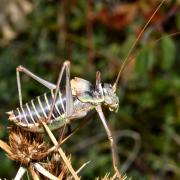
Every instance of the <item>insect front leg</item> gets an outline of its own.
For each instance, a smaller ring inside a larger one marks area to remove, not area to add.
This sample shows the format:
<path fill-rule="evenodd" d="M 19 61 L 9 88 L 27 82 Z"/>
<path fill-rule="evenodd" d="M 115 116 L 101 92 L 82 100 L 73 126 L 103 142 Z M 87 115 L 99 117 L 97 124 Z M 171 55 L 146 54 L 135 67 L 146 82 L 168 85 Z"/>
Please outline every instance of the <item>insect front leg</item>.
<path fill-rule="evenodd" d="M 32 78 L 37 81 L 41 84 L 48 88 L 49 89 L 54 89 L 56 88 L 56 84 L 55 86 L 54 84 L 47 81 L 41 78 L 30 71 L 26 68 L 20 65 L 20 67 L 19 65 L 16 69 L 16 76 L 17 82 L 18 92 L 20 107 L 22 108 L 23 103 L 22 100 L 22 96 L 21 85 L 20 76 L 20 72 L 21 72 Z"/>
<path fill-rule="evenodd" d="M 100 105 L 99 104 L 96 108 L 96 109 L 101 120 L 103 124 L 105 129 L 108 136 L 108 138 L 110 142 L 111 147 L 112 155 L 113 166 L 115 171 L 118 178 L 121 179 L 120 173 L 118 169 L 118 158 L 116 150 L 114 141 L 111 130 L 110 129 L 108 126 L 108 125 L 103 112 L 102 113 L 102 109 Z"/>

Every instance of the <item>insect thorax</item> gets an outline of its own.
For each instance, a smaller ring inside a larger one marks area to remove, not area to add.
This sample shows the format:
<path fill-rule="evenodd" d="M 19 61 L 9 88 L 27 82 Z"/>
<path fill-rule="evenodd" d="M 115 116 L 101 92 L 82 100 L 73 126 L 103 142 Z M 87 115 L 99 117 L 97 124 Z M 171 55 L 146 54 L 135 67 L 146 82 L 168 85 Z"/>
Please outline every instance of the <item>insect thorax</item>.
<path fill-rule="evenodd" d="M 88 81 L 80 78 L 75 78 L 71 80 L 72 93 L 82 102 L 87 103 L 91 103 L 95 106 L 99 104 L 103 104 L 107 106 L 110 110 L 111 111 L 117 111 L 118 109 L 119 103 L 119 99 L 117 95 L 113 91 L 112 85 L 111 84 L 103 83 L 99 83 L 98 85 L 94 86 Z"/>

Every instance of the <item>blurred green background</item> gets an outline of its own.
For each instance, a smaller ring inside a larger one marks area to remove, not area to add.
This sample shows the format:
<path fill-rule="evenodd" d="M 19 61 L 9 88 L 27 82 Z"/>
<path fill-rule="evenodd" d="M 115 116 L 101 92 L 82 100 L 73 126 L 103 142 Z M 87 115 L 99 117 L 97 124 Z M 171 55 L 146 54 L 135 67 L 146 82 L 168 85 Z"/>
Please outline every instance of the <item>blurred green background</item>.
<path fill-rule="evenodd" d="M 12 0 L 6 1 L 0 0 L 0 121 L 0 138 L 7 141 L 8 137 L 7 127 L 10 126 L 5 113 L 19 105 L 16 81 L 16 67 L 21 64 L 39 76 L 52 82 L 56 82 L 60 68 L 64 60 L 69 59 L 71 63 L 71 77 L 77 76 L 95 83 L 95 72 L 100 69 L 104 82 L 114 83 L 123 61 L 126 57 L 130 48 L 150 16 L 161 1 L 157 0 L 80 0 L 63 0 L 59 1 L 49 0 Z M 131 61 L 126 66 L 121 76 L 117 92 L 120 99 L 120 107 L 117 113 L 110 112 L 104 107 L 104 112 L 111 128 L 115 134 L 118 145 L 118 152 L 121 168 L 126 171 L 127 176 L 133 179 L 180 179 L 180 82 L 180 39 L 178 33 L 180 29 L 180 2 L 175 0 L 167 0 L 155 16 L 130 56 Z M 109 144 L 103 127 L 96 113 L 91 113 L 86 119 L 91 119 L 84 128 L 80 130 L 62 146 L 66 154 L 71 154 L 73 167 L 77 170 L 84 162 L 91 161 L 81 172 L 82 179 L 92 179 L 98 176 L 103 176 L 108 172 L 113 172 Z M 46 91 L 44 87 L 23 74 L 22 78 L 23 98 L 24 102 Z M 7 158 L 5 154 L 1 149 L 0 154 L 0 178 L 13 178 L 19 166 Z M 128 157 L 133 159 L 132 164 L 125 162 Z M 82 119 L 73 124 L 78 124 Z"/>

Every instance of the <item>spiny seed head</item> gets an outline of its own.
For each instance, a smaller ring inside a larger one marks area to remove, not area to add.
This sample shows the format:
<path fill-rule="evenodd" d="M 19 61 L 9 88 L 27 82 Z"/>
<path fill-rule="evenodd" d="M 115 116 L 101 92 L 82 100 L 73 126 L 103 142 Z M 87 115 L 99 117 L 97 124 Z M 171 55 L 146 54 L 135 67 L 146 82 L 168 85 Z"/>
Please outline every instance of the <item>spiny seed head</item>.
<path fill-rule="evenodd" d="M 14 127 L 10 128 L 9 142 L 11 149 L 12 154 L 10 155 L 8 155 L 10 159 L 20 162 L 22 164 L 27 165 L 32 161 L 38 161 L 47 156 L 48 145 L 43 141 L 42 135 L 29 132 L 26 131 L 16 126 L 12 126 Z"/>
<path fill-rule="evenodd" d="M 51 153 L 48 157 L 45 162 L 41 164 L 46 170 L 52 174 L 57 177 L 59 177 L 59 179 L 68 179 L 68 177 L 70 177 L 69 171 L 67 167 L 63 161 L 58 153 Z M 44 176 L 43 176 L 39 173 L 37 172 L 40 178 L 40 179 L 44 180 Z"/>
<path fill-rule="evenodd" d="M 126 177 L 128 176 L 124 175 L 120 178 L 116 178 L 118 177 L 114 174 L 115 175 L 111 177 L 109 173 L 107 173 L 104 177 L 100 178 L 99 177 L 95 179 L 98 180 L 116 180 L 117 179 L 121 180 L 125 180 L 128 178 Z"/>

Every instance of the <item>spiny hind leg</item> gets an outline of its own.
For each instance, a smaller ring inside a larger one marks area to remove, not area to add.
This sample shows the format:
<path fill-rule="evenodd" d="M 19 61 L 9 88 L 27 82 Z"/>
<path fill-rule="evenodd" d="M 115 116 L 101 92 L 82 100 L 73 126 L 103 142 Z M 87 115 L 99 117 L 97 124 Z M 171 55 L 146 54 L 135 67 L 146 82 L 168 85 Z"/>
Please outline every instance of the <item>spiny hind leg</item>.
<path fill-rule="evenodd" d="M 18 92 L 20 107 L 22 108 L 23 103 L 22 100 L 22 94 L 21 87 L 20 72 L 21 72 L 25 74 L 38 82 L 46 87 L 50 89 L 54 89 L 56 88 L 56 84 L 55 86 L 54 84 L 47 81 L 41 78 L 30 71 L 26 68 L 20 65 L 20 67 L 19 65 L 16 69 L 16 76 L 17 82 Z"/>
<path fill-rule="evenodd" d="M 66 105 L 65 112 L 67 120 L 68 120 L 68 116 L 69 118 L 73 113 L 73 100 L 71 87 L 70 80 L 70 63 L 69 61 L 65 61 L 59 73 L 59 74 L 54 95 L 52 105 L 50 109 L 49 116 L 48 114 L 47 122 L 50 121 L 52 115 L 56 100 L 58 92 L 60 88 L 60 86 L 64 72 L 65 72 L 66 80 L 66 87 L 65 85 L 66 91 L 65 89 L 66 93 Z M 64 126 L 62 129 L 61 136 L 60 134 L 58 146 L 61 144 L 61 141 L 63 137 L 64 132 L 66 127 L 66 122 Z"/>
<path fill-rule="evenodd" d="M 66 110 L 66 117 L 72 116 L 71 115 L 73 112 L 73 101 L 71 88 L 70 81 L 70 63 L 69 61 L 65 61 L 62 68 L 61 69 L 59 73 L 58 82 L 57 80 L 57 85 L 56 85 L 45 80 L 36 75 L 30 71 L 26 68 L 22 66 L 21 65 L 16 68 L 16 74 L 18 90 L 19 100 L 20 106 L 21 108 L 23 104 L 22 99 L 21 83 L 20 78 L 20 72 L 24 73 L 25 74 L 51 90 L 54 89 L 56 89 L 52 105 L 50 109 L 50 112 L 47 119 L 47 123 L 51 118 L 52 114 L 55 104 L 58 91 L 60 87 L 60 84 L 65 70 L 66 74 Z M 63 132 L 62 135 L 59 137 L 63 137 Z"/>
<path fill-rule="evenodd" d="M 115 143 L 113 138 L 112 133 L 109 127 L 108 126 L 108 125 L 103 112 L 102 113 L 102 109 L 100 105 L 96 107 L 96 109 L 103 124 L 105 129 L 108 136 L 109 141 L 110 141 L 112 156 L 113 165 L 116 175 L 119 178 L 117 179 L 121 179 L 121 177 L 118 167 L 118 157 L 117 155 Z"/>
<path fill-rule="evenodd" d="M 57 97 L 59 89 L 60 91 L 60 86 L 64 72 L 67 74 L 65 74 L 66 78 L 66 107 L 65 111 L 66 117 L 70 117 L 72 115 L 73 111 L 73 100 L 71 87 L 70 82 L 70 63 L 69 61 L 65 61 L 63 64 L 63 65 L 59 73 L 59 74 L 56 86 L 54 95 L 52 104 L 50 110 L 47 121 L 49 121 L 51 118 L 52 114 L 55 104 Z"/>

